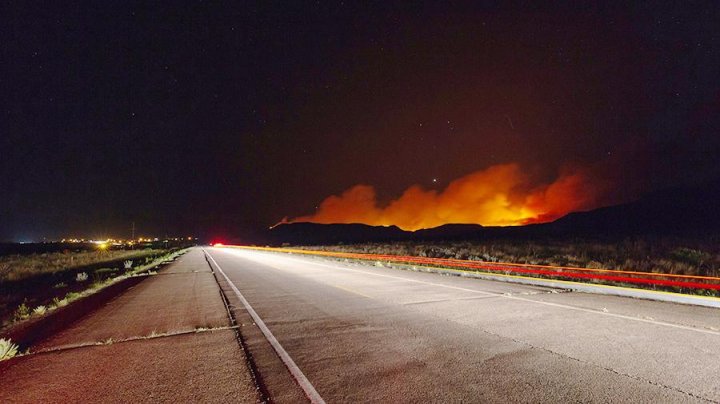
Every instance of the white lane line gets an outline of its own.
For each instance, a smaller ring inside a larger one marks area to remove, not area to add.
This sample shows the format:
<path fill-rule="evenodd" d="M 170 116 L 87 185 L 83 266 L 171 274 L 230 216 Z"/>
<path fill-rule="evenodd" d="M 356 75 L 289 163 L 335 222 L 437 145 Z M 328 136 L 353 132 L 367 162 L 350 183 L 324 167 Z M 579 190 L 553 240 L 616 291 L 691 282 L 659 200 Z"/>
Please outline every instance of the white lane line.
<path fill-rule="evenodd" d="M 209 257 L 235 293 L 273 348 L 312 403 L 324 404 L 326 403 L 297 365 L 281 345 L 249 303 L 210 254 L 204 248 L 203 251 Z"/>
<path fill-rule="evenodd" d="M 336 269 L 345 270 L 376 276 L 435 286 L 464 291 L 485 295 L 490 295 L 498 297 L 523 301 L 531 303 L 555 307 L 600 315 L 668 327 L 707 334 L 720 336 L 720 332 L 715 331 L 659 321 L 640 318 L 624 315 L 583 308 L 579 307 L 556 303 L 533 300 L 516 296 L 497 293 L 493 293 L 466 288 L 419 280 L 410 279 L 403 277 L 364 271 L 356 269 L 321 263 L 311 261 L 293 257 L 281 257 L 274 255 L 275 258 L 283 259 Z M 278 254 L 276 253 L 265 253 L 267 254 Z"/>

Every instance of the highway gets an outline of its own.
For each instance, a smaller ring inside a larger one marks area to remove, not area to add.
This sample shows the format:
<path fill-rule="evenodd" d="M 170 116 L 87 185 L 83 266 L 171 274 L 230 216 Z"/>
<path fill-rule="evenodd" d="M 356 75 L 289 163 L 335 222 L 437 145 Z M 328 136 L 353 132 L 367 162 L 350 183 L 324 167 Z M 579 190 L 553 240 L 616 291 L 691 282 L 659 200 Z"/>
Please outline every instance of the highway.
<path fill-rule="evenodd" d="M 229 248 L 206 248 L 208 254 L 235 316 L 266 395 L 278 402 L 294 402 L 311 397 L 317 402 L 620 402 L 720 402 L 720 309 L 559 290 L 547 288 L 418 272 L 320 258 Z"/>

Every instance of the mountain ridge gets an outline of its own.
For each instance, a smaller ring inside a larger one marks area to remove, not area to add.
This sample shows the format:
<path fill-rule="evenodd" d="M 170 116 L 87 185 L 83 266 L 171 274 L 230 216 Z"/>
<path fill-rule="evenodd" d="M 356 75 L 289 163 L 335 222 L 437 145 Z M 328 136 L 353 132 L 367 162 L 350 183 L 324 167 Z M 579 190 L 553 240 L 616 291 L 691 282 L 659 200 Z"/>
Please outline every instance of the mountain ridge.
<path fill-rule="evenodd" d="M 701 236 L 720 233 L 720 210 L 716 206 L 720 200 L 720 178 L 703 186 L 666 189 L 653 192 L 633 202 L 605 207 L 583 212 L 572 212 L 552 222 L 522 226 L 488 227 L 477 224 L 451 223 L 432 228 L 409 231 L 402 230 L 396 226 L 373 226 L 359 223 L 351 224 L 321 224 L 305 222 L 281 224 L 268 231 L 266 243 L 278 245 L 283 244 L 299 245 L 374 242 L 409 241 L 466 240 L 496 238 L 530 238 L 553 237 L 613 238 L 640 235 L 671 236 Z"/>

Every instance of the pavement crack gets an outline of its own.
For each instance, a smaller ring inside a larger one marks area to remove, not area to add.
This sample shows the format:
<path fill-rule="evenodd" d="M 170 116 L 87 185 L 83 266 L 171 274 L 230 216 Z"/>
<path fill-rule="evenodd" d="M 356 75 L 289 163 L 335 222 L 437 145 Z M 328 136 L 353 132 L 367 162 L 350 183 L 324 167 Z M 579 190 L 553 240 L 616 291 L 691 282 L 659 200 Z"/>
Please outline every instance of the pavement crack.
<path fill-rule="evenodd" d="M 405 306 L 414 305 L 446 302 L 455 301 L 477 300 L 490 299 L 496 298 L 496 296 L 474 296 L 476 297 L 454 298 L 445 299 L 429 300 L 417 301 L 411 302 L 401 303 L 401 305 Z"/>
<path fill-rule="evenodd" d="M 184 335 L 238 329 L 237 325 L 232 326 L 210 327 L 198 327 L 194 329 L 188 330 L 164 332 L 159 333 L 154 331 L 147 335 L 126 337 L 122 338 L 109 338 L 99 341 L 93 341 L 55 346 L 34 351 L 31 350 L 15 357 L 20 357 L 41 354 L 52 353 L 69 350 L 84 348 L 110 345 L 135 341 L 172 337 Z"/>
<path fill-rule="evenodd" d="M 551 289 L 549 290 L 536 291 L 516 292 L 518 293 L 511 292 L 507 292 L 499 294 L 506 297 L 519 296 L 530 296 L 541 295 L 552 294 L 571 293 L 574 291 L 570 289 Z"/>
<path fill-rule="evenodd" d="M 173 272 L 160 272 L 153 275 L 160 276 L 181 275 L 195 274 L 200 273 L 208 273 L 212 274 L 213 272 L 209 270 L 201 270 L 203 271 L 197 270 L 192 270 L 194 271 Z"/>

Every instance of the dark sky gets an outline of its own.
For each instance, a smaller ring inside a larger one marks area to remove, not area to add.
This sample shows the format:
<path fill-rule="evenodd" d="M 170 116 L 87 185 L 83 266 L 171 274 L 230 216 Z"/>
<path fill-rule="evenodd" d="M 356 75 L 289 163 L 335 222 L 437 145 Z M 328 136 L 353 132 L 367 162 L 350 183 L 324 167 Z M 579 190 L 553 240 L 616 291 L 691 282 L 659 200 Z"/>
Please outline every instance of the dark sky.
<path fill-rule="evenodd" d="M 8 1 L 0 9 L 0 240 L 24 240 L 67 236 L 128 236 L 132 220 L 140 233 L 161 235 L 242 236 L 284 218 L 312 213 L 319 202 L 356 184 L 373 184 L 382 202 L 394 198 L 411 184 L 440 188 L 468 173 L 502 163 L 518 163 L 540 181 L 548 181 L 567 165 L 600 166 L 613 173 L 615 199 L 625 199 L 653 189 L 702 181 L 717 176 L 720 151 L 720 6 L 715 2 L 669 5 L 656 1 L 615 9 L 576 4 L 572 7 L 411 7 L 390 2 L 238 2 L 176 2 L 171 6 L 109 1 L 88 3 Z"/>

